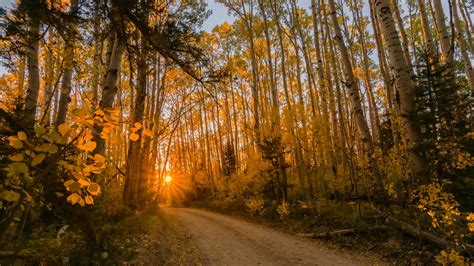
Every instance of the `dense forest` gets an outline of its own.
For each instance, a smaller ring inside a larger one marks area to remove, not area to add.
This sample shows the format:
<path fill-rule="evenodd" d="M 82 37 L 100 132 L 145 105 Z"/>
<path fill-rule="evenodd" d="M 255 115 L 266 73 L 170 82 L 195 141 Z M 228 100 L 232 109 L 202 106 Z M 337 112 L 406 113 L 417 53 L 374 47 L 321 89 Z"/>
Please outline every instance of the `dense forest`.
<path fill-rule="evenodd" d="M 468 0 L 218 0 L 236 20 L 218 25 L 208 33 L 201 28 L 211 12 L 204 1 L 106 0 L 19 0 L 0 10 L 0 55 L 5 71 L 0 77 L 0 232 L 0 258 L 32 258 L 41 246 L 55 245 L 63 252 L 59 235 L 74 231 L 75 239 L 67 244 L 84 241 L 97 261 L 108 259 L 107 240 L 114 237 L 105 226 L 162 203 L 191 207 L 197 201 L 216 210 L 240 210 L 252 216 L 290 224 L 302 219 L 313 225 L 336 216 L 355 221 L 349 225 L 357 230 L 363 221 L 365 230 L 389 227 L 437 249 L 432 260 L 445 265 L 467 263 L 474 254 L 474 118 L 473 107 L 474 85 L 474 3 Z"/>

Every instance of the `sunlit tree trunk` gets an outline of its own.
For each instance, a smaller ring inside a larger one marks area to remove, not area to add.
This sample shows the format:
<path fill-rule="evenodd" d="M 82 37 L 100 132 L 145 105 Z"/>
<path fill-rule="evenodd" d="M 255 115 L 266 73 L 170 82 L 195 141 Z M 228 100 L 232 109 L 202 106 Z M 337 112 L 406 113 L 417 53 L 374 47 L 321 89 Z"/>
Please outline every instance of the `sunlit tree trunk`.
<path fill-rule="evenodd" d="M 398 29 L 400 32 L 402 43 L 403 54 L 405 58 L 405 61 L 411 66 L 412 64 L 409 49 L 409 43 L 407 35 L 403 24 L 403 20 L 400 13 L 399 7 L 398 0 L 391 0 L 391 4 L 393 7 L 393 12 L 395 15 L 396 22 L 398 27 Z"/>

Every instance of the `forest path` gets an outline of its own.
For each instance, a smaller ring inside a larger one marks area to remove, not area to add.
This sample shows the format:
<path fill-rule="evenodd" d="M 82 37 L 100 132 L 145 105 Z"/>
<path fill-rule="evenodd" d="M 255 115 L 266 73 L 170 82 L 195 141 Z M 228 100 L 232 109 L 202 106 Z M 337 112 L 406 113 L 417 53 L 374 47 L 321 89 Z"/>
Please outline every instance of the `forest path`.
<path fill-rule="evenodd" d="M 167 215 L 175 217 L 178 221 L 191 236 L 190 240 L 200 251 L 203 265 L 373 265 L 382 263 L 369 256 L 349 253 L 331 249 L 316 241 L 305 239 L 280 232 L 261 225 L 255 224 L 228 216 L 198 209 L 165 207 L 161 210 Z"/>

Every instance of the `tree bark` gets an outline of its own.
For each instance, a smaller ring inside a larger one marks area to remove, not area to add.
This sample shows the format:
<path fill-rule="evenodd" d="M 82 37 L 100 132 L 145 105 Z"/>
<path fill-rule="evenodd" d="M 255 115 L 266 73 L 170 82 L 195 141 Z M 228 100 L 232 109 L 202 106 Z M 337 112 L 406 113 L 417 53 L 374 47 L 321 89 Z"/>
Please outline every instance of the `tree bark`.
<path fill-rule="evenodd" d="M 34 127 L 37 108 L 38 96 L 40 88 L 39 63 L 39 43 L 40 35 L 39 37 L 40 26 L 36 12 L 32 10 L 29 10 L 28 19 L 29 33 L 28 40 L 29 44 L 27 50 L 27 58 L 28 80 L 28 86 L 26 94 L 25 109 L 23 120 L 23 124 L 26 130 L 32 131 Z M 31 5 L 30 9 L 38 8 L 40 4 L 38 0 L 29 1 Z"/>
<path fill-rule="evenodd" d="M 367 121 L 366 120 L 363 113 L 359 90 L 356 86 L 355 78 L 353 72 L 352 66 L 348 52 L 341 35 L 341 30 L 337 19 L 337 15 L 334 0 L 330 0 L 328 1 L 330 8 L 330 15 L 335 34 L 334 39 L 339 49 L 344 69 L 345 83 L 351 98 L 353 111 L 359 131 L 361 141 L 363 145 L 371 170 L 373 186 L 376 194 L 380 195 L 380 196 L 384 194 L 383 184 L 381 178 L 381 177 L 373 164 L 371 156 L 374 154 L 375 150 Z"/>
<path fill-rule="evenodd" d="M 66 47 L 64 53 L 64 65 L 65 63 L 64 71 L 61 88 L 60 97 L 57 114 L 56 120 L 54 124 L 56 128 L 66 120 L 68 103 L 70 102 L 70 97 L 72 77 L 73 71 L 74 57 L 75 37 L 74 35 L 75 31 L 75 27 L 72 23 L 68 23 L 69 33 L 65 41 Z M 76 12 L 78 8 L 78 0 L 72 0 L 70 8 L 70 15 Z"/>
<path fill-rule="evenodd" d="M 429 178 L 426 172 L 426 163 L 424 159 L 420 154 L 413 150 L 416 146 L 420 144 L 422 140 L 419 125 L 414 118 L 416 114 L 415 99 L 415 88 L 413 72 L 404 55 L 402 47 L 392 14 L 390 6 L 389 0 L 370 0 L 373 4 L 379 19 L 380 27 L 381 32 L 385 40 L 392 71 L 394 73 L 395 83 L 398 89 L 400 101 L 400 112 L 404 134 L 406 139 L 409 152 L 412 173 L 414 177 L 424 182 L 428 182 Z"/>

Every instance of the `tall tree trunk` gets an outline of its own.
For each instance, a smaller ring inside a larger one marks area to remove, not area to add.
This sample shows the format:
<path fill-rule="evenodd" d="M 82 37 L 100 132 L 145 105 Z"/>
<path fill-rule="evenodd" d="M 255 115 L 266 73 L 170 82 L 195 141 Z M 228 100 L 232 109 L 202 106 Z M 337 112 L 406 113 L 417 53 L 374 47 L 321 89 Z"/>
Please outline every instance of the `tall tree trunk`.
<path fill-rule="evenodd" d="M 39 41 L 40 37 L 39 34 L 40 26 L 36 12 L 32 9 L 39 8 L 41 2 L 37 0 L 25 1 L 32 5 L 28 7 L 30 10 L 28 16 L 28 22 L 29 30 L 27 54 L 28 83 L 28 86 L 26 94 L 25 109 L 23 120 L 23 124 L 26 129 L 31 131 L 34 127 L 37 108 L 38 96 L 40 88 L 39 63 Z"/>
<path fill-rule="evenodd" d="M 114 45 L 113 52 L 111 53 L 110 62 L 106 72 L 102 95 L 101 101 L 99 103 L 99 109 L 110 109 L 113 105 L 114 100 L 117 93 L 117 80 L 119 75 L 119 71 L 121 63 L 122 54 L 124 49 L 124 46 L 118 35 L 115 32 Z M 105 140 L 100 137 L 100 134 L 102 130 L 102 126 L 95 126 L 94 131 L 94 140 L 97 144 L 97 146 L 93 153 L 98 154 L 104 154 L 105 148 Z"/>
<path fill-rule="evenodd" d="M 372 180 L 375 191 L 380 197 L 384 194 L 383 189 L 383 185 L 381 177 L 376 169 L 371 157 L 375 151 L 370 132 L 369 127 L 363 113 L 359 90 L 356 86 L 356 82 L 354 76 L 349 54 L 342 38 L 341 31 L 338 21 L 334 0 L 328 0 L 331 14 L 331 19 L 335 34 L 334 39 L 339 48 L 340 53 L 344 68 L 345 84 L 351 97 L 353 111 L 359 130 L 360 139 L 363 144 L 365 152 L 368 158 L 369 167 L 371 168 Z"/>
<path fill-rule="evenodd" d="M 405 60 L 409 65 L 409 66 L 413 66 L 410 58 L 409 47 L 409 43 L 407 35 L 403 24 L 403 20 L 400 13 L 398 2 L 398 0 L 393 0 L 391 1 L 393 8 L 393 12 L 395 15 L 396 20 L 400 34 L 402 39 L 402 43 L 403 53 Z"/>
<path fill-rule="evenodd" d="M 393 18 L 389 0 L 371 0 L 378 16 L 380 25 L 380 29 L 385 41 L 391 66 L 400 97 L 400 112 L 404 132 L 408 147 L 411 164 L 411 169 L 414 177 L 424 182 L 430 181 L 426 171 L 426 163 L 423 157 L 412 149 L 421 143 L 421 135 L 419 125 L 413 118 L 416 113 L 414 89 L 413 71 L 404 56 L 403 50 Z"/>
<path fill-rule="evenodd" d="M 70 31 L 65 40 L 66 47 L 64 53 L 64 64 L 65 64 L 63 77 L 62 81 L 60 97 L 57 115 L 56 120 L 54 124 L 56 129 L 60 124 L 65 122 L 67 111 L 68 104 L 70 101 L 71 84 L 72 80 L 73 68 L 74 61 L 75 33 L 75 26 L 71 23 L 69 23 L 68 27 Z M 74 14 L 78 8 L 78 0 L 72 0 L 70 8 L 70 14 Z"/>
<path fill-rule="evenodd" d="M 458 42 L 461 54 L 464 64 L 467 78 L 470 90 L 474 93 L 474 71 L 471 59 L 469 56 L 469 52 L 463 32 L 460 19 L 458 13 L 458 8 L 456 0 L 450 0 L 452 7 L 452 15 L 454 20 L 454 24 L 456 31 L 456 38 Z"/>
<path fill-rule="evenodd" d="M 26 57 L 22 56 L 19 58 L 18 65 L 18 70 L 16 71 L 17 75 L 17 88 L 19 95 L 20 98 L 23 98 L 25 94 L 24 93 L 25 74 L 25 58 Z"/>
<path fill-rule="evenodd" d="M 437 53 L 436 46 L 433 39 L 432 32 L 429 22 L 426 10 L 425 1 L 426 0 L 417 0 L 420 13 L 422 28 L 426 49 L 428 53 L 428 55 L 431 61 L 437 57 Z"/>

